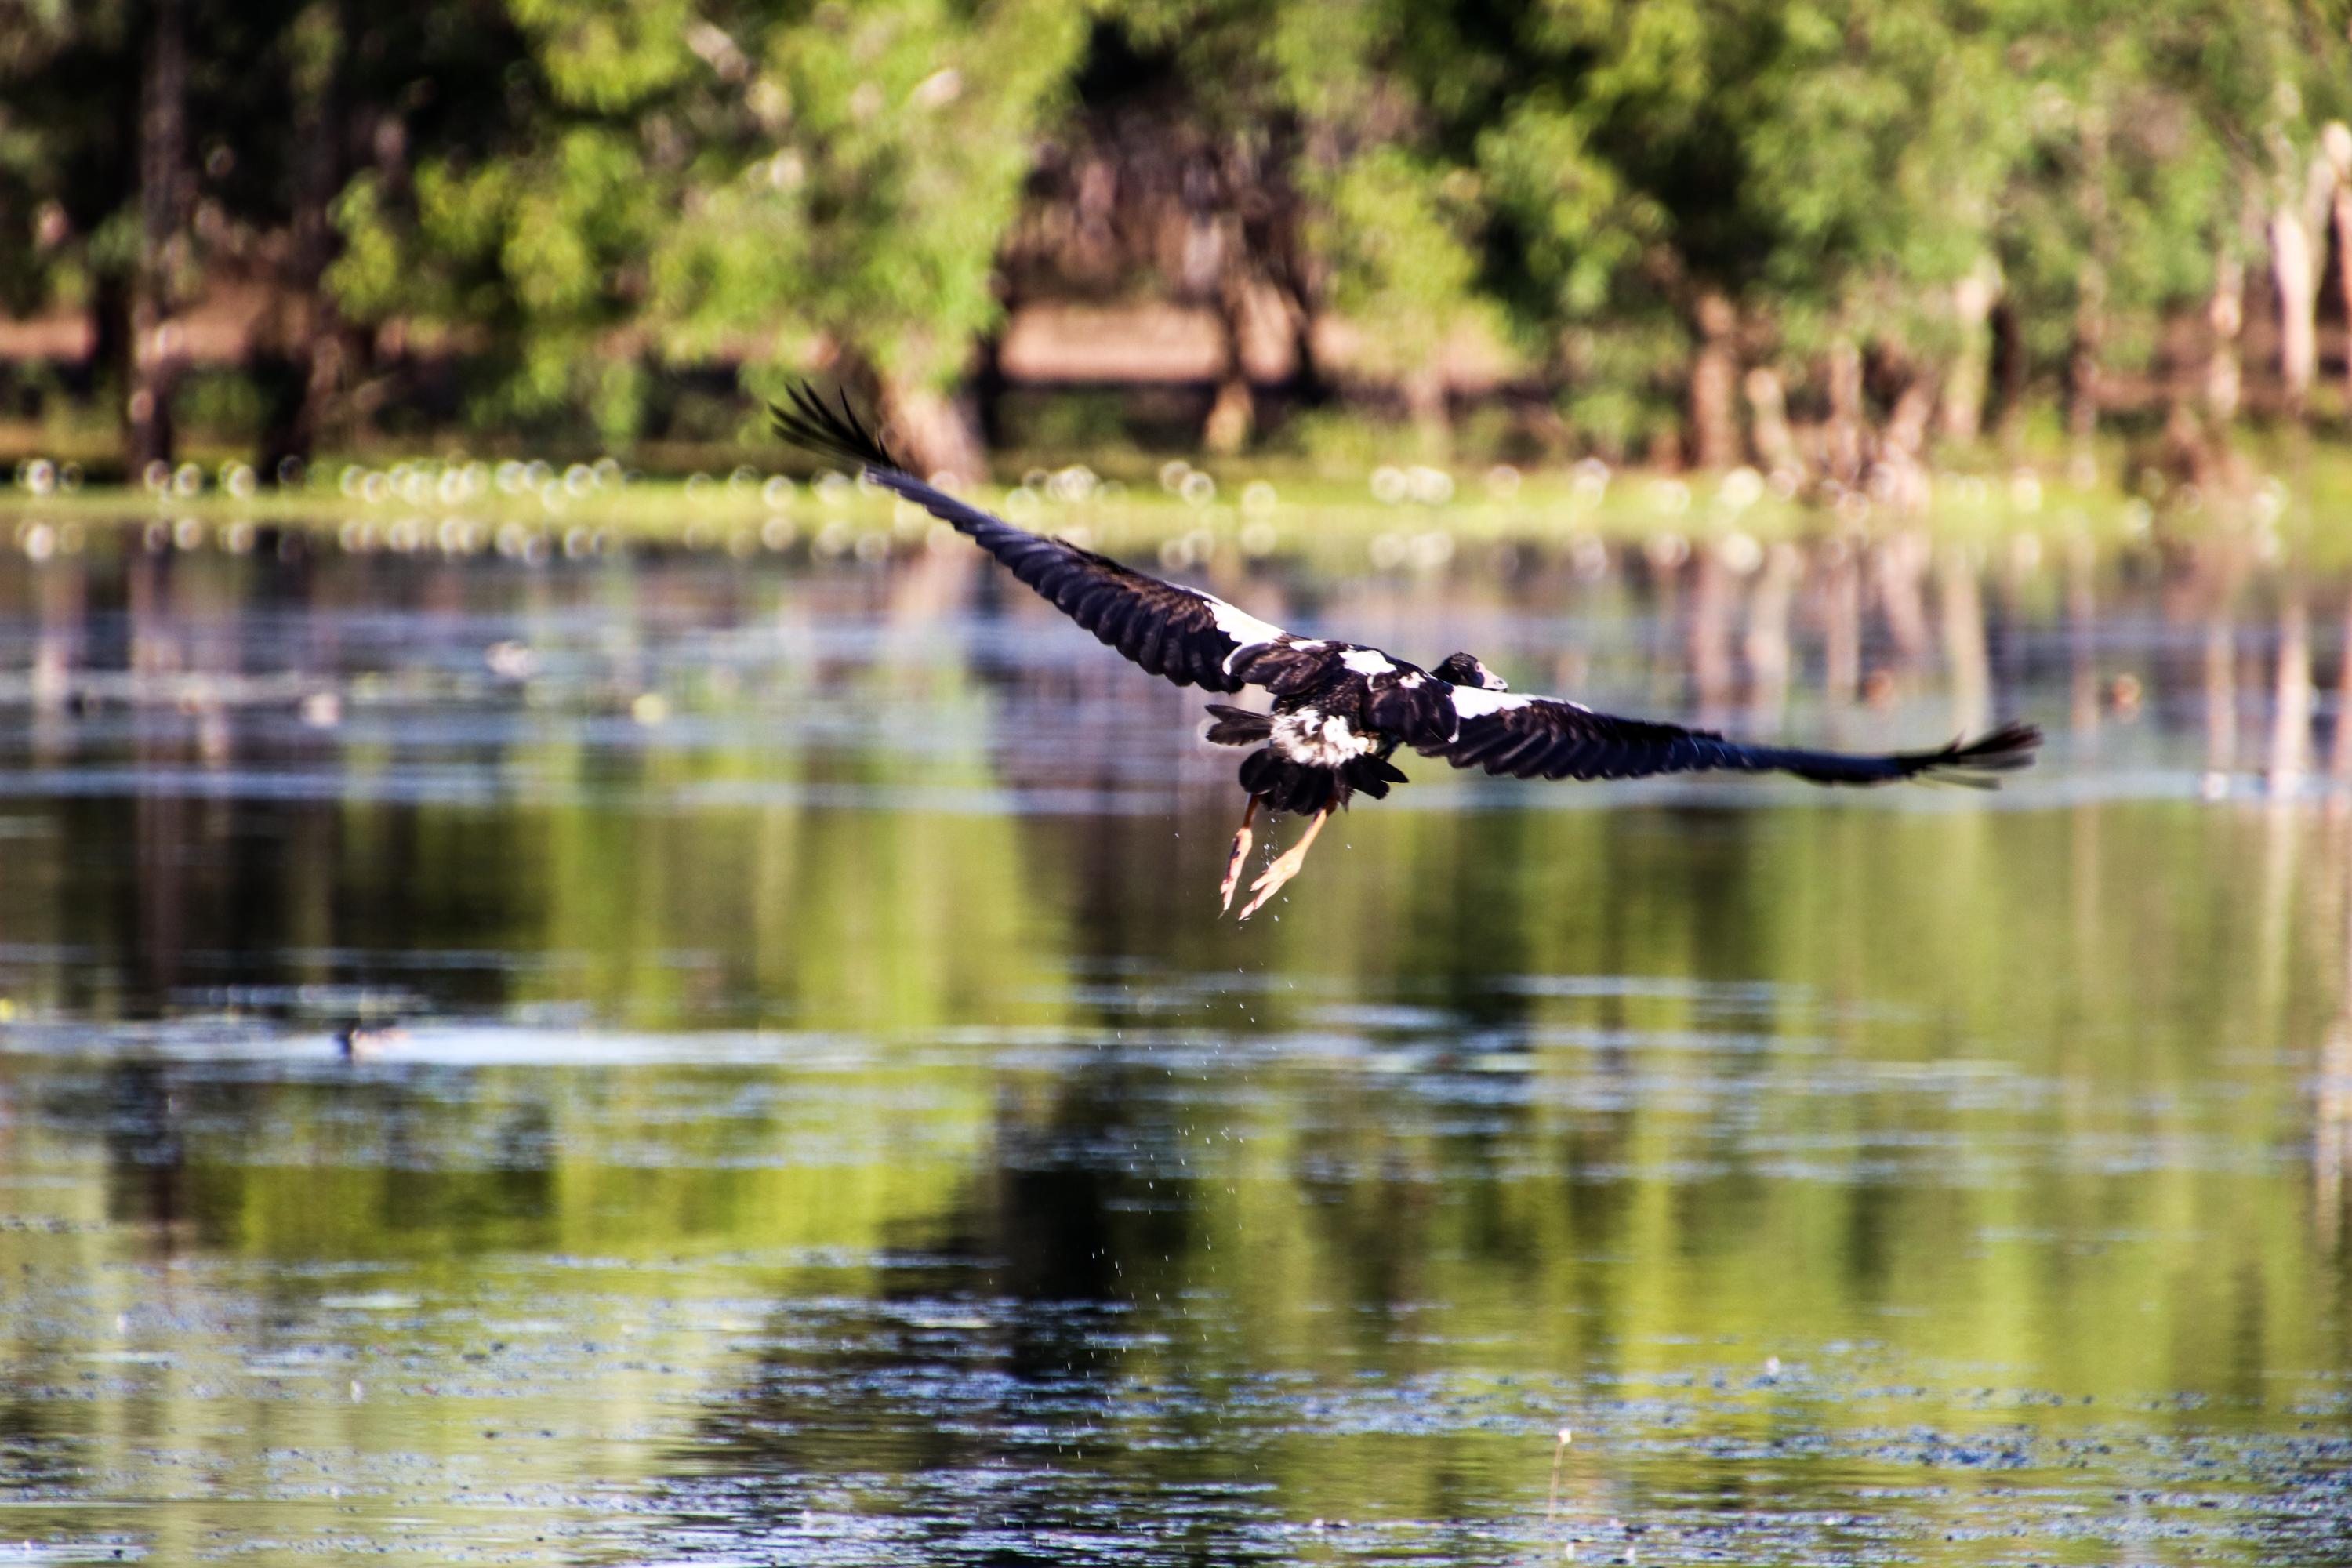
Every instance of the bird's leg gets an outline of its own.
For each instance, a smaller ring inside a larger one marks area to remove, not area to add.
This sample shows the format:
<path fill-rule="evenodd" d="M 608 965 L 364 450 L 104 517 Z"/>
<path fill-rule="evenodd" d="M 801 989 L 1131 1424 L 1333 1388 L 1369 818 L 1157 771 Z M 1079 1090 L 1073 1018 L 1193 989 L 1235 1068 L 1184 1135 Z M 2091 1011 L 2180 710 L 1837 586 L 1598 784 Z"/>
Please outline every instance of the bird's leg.
<path fill-rule="evenodd" d="M 1285 884 L 1297 874 L 1310 847 L 1335 808 L 1328 804 L 1315 814 L 1299 841 L 1274 862 L 1251 885 L 1255 896 L 1242 910 L 1238 919 L 1245 921 L 1265 904 Z"/>
<path fill-rule="evenodd" d="M 1241 869 L 1254 842 L 1251 826 L 1259 804 L 1256 796 L 1251 795 L 1244 818 L 1234 836 L 1227 867 L 1221 886 L 1221 910 L 1229 911 Z"/>

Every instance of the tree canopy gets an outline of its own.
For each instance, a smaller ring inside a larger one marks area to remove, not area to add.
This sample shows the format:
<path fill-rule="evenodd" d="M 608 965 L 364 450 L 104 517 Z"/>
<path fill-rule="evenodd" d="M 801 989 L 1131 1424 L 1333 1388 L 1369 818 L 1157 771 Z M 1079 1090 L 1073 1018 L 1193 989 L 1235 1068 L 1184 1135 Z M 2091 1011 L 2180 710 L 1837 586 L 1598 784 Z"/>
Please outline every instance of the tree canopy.
<path fill-rule="evenodd" d="M 675 386 L 719 372 L 754 395 L 821 370 L 876 397 L 923 462 L 971 471 L 982 461 L 972 406 L 1011 309 L 1060 295 L 1206 311 L 1226 347 L 1203 434 L 1230 447 L 1266 431 L 1262 399 L 1397 409 L 1440 446 L 1465 390 L 1449 368 L 1465 341 L 1487 344 L 1499 387 L 1552 445 L 1843 480 L 2015 424 L 2037 388 L 2054 395 L 2082 446 L 2107 412 L 2135 399 L 2189 453 L 2210 453 L 2248 409 L 2294 419 L 2348 405 L 2325 386 L 2352 268 L 2352 7 L 2335 0 L 427 0 L 387 12 L 342 0 L 18 0 L 0 5 L 0 310 L 89 323 L 63 391 L 119 404 L 133 460 L 165 451 L 187 362 L 184 320 L 241 287 L 267 300 L 245 339 L 272 453 L 390 420 L 501 432 L 585 430 L 618 447 L 661 426 Z M 1289 384 L 1269 389 L 1243 350 L 1255 321 L 1287 325 Z"/>

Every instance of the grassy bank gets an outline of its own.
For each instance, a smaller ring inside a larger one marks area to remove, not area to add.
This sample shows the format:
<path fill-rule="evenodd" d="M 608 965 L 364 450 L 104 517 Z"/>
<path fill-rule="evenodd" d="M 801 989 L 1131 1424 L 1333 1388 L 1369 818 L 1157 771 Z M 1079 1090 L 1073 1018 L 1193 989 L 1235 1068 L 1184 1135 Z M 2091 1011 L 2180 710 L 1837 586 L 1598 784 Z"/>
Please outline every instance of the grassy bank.
<path fill-rule="evenodd" d="M 2248 487 L 2226 504 L 2144 473 L 2131 491 L 2108 482 L 2081 488 L 2048 471 L 1922 474 L 1910 492 L 1804 494 L 1748 468 L 1700 476 L 1612 469 L 1595 461 L 1525 472 L 1506 465 L 1475 468 L 1382 467 L 1351 479 L 1260 463 L 1197 466 L 1177 459 L 1108 479 L 1083 467 L 1029 469 L 1017 483 L 977 487 L 977 499 L 1022 524 L 1176 568 L 1218 555 L 1343 552 L 1375 567 L 1443 564 L 1457 545 L 1485 542 L 1633 542 L 1664 553 L 1712 542 L 1740 558 L 1782 540 L 1925 527 L 1938 539 L 1983 542 L 2020 533 L 2109 546 L 2156 537 L 2242 536 L 2259 557 L 2352 557 L 2352 451 L 2329 447 L 2275 466 L 2298 476 L 2293 484 L 2251 462 Z M 184 466 L 160 487 L 84 484 L 71 464 L 28 458 L 0 493 L 0 541 L 35 553 L 75 547 L 129 524 L 187 548 L 248 545 L 263 529 L 331 534 L 347 549 L 582 555 L 635 541 L 751 552 L 806 548 L 822 554 L 879 554 L 919 542 L 936 526 L 919 511 L 834 473 L 782 473 L 748 467 L 678 479 L 640 477 L 609 458 L 596 464 L 417 458 L 388 463 L 325 462 L 289 484 L 270 483 L 239 462 Z"/>

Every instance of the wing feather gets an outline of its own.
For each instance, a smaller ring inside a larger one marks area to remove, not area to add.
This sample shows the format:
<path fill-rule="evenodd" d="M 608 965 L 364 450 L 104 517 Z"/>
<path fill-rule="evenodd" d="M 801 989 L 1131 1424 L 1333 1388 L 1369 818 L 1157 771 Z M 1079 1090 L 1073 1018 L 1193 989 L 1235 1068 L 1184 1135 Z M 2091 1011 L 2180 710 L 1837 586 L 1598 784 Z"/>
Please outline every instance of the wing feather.
<path fill-rule="evenodd" d="M 1557 699 L 1509 695 L 1440 683 L 1451 725 L 1431 724 L 1406 738 L 1415 750 L 1462 767 L 1528 778 L 1596 780 L 1697 771 L 1782 772 L 1813 782 L 1831 784 L 1874 784 L 1916 778 L 1994 788 L 2001 773 L 2030 766 L 2042 738 L 2034 726 L 2012 723 L 1970 742 L 1916 752 L 1855 754 L 1740 744 L 1713 731 L 1604 714 Z"/>
<path fill-rule="evenodd" d="M 1152 577 L 1061 540 L 1033 534 L 913 476 L 843 402 L 831 407 L 805 384 L 795 384 L 771 411 L 778 434 L 796 446 L 854 467 L 868 480 L 908 500 L 971 539 L 1026 584 L 1102 641 L 1151 673 L 1216 692 L 1235 692 L 1294 668 L 1278 660 L 1255 676 L 1239 655 L 1263 645 L 1294 645 L 1303 640 L 1213 595 Z"/>

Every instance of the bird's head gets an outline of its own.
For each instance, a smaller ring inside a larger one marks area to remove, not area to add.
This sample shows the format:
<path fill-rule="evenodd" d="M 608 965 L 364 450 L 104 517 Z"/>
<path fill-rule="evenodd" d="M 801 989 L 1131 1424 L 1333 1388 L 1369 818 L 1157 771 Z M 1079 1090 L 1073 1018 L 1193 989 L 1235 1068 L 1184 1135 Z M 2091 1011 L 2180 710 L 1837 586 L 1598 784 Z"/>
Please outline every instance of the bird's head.
<path fill-rule="evenodd" d="M 1451 655 L 1431 672 L 1451 685 L 1500 691 L 1507 690 L 1507 683 L 1488 669 L 1474 656 L 1465 652 L 1457 652 Z"/>

